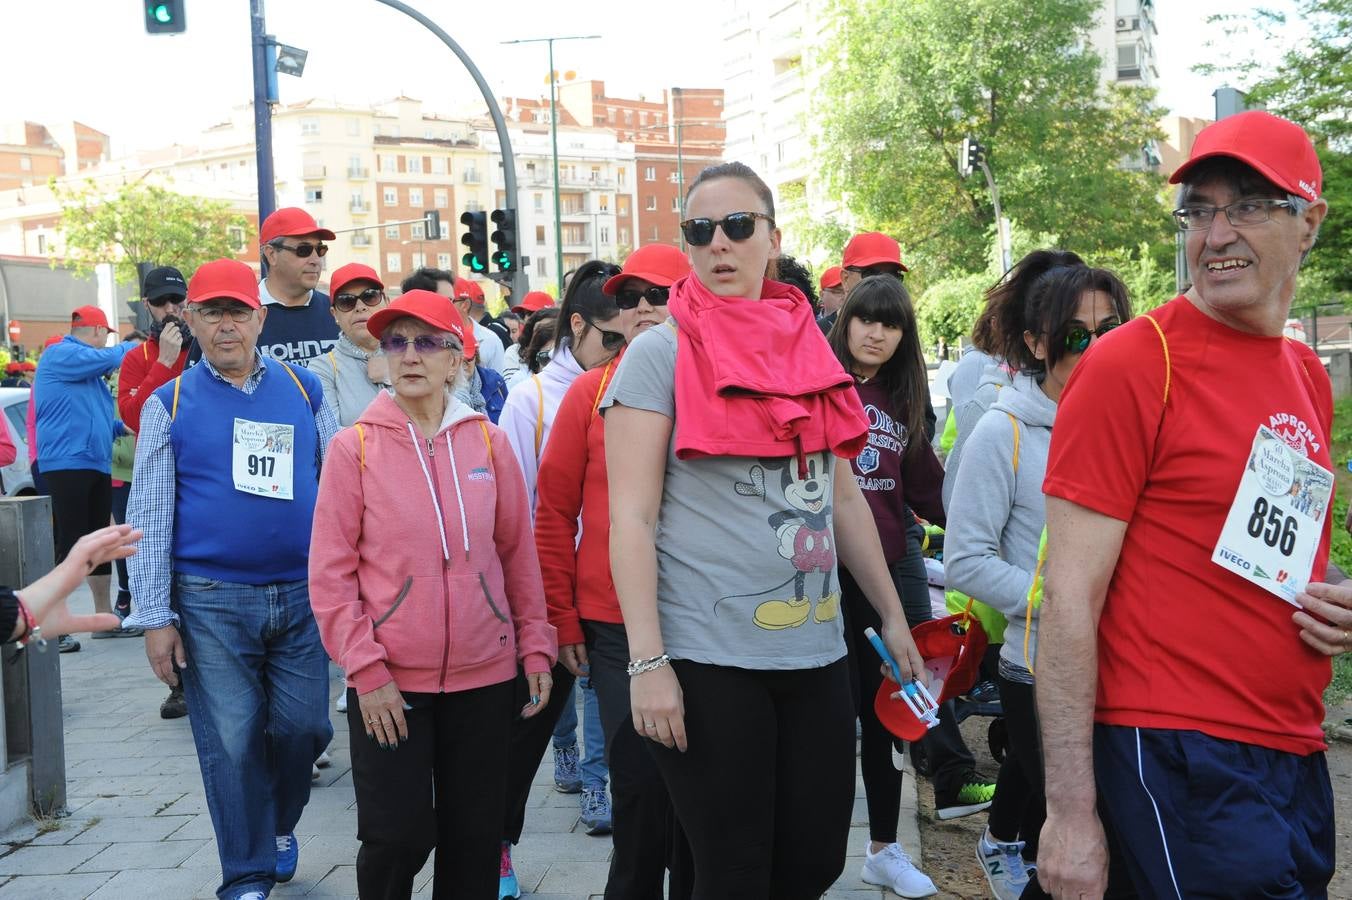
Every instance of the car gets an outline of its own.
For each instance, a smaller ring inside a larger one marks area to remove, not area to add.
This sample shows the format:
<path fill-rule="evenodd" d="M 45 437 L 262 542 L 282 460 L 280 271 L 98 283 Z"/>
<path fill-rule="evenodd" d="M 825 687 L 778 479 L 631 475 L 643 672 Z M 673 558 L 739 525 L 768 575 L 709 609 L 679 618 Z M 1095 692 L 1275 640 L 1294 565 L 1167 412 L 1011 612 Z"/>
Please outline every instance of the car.
<path fill-rule="evenodd" d="M 14 387 L 0 388 L 0 408 L 17 452 L 16 462 L 0 469 L 0 483 L 5 497 L 30 496 L 37 494 L 30 467 L 30 457 L 27 441 L 26 418 L 31 395 L 30 388 Z"/>

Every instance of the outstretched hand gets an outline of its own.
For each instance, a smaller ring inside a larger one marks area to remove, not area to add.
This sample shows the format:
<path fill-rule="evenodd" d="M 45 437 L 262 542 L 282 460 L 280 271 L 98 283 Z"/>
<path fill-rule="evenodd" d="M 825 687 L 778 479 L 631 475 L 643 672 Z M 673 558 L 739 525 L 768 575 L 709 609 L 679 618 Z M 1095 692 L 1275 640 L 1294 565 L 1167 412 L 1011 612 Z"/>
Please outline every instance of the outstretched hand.
<path fill-rule="evenodd" d="M 24 603 L 42 628 L 44 637 L 56 637 L 74 632 L 114 630 L 120 626 L 120 619 L 112 613 L 85 615 L 73 615 L 67 603 L 68 596 L 95 568 L 103 563 L 132 556 L 136 551 L 135 544 L 143 536 L 140 530 L 124 524 L 104 528 L 81 537 L 67 555 L 66 559 L 49 573 L 18 592 Z"/>

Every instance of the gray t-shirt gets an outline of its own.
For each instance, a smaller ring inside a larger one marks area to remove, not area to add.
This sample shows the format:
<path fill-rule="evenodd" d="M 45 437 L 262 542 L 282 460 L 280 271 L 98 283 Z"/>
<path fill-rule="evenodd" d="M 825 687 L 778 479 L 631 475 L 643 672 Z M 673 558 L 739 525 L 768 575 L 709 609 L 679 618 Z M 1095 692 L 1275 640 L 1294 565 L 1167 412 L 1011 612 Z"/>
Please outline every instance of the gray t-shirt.
<path fill-rule="evenodd" d="M 807 455 L 808 477 L 800 480 L 796 458 L 706 457 L 684 460 L 676 458 L 673 426 L 656 533 L 658 611 L 665 651 L 674 658 L 753 669 L 798 669 L 825 666 L 845 655 L 832 519 L 834 456 L 827 451 Z M 631 343 L 601 404 L 607 408 L 616 404 L 656 412 L 675 420 L 674 382 L 677 332 L 672 321 L 647 330 Z"/>

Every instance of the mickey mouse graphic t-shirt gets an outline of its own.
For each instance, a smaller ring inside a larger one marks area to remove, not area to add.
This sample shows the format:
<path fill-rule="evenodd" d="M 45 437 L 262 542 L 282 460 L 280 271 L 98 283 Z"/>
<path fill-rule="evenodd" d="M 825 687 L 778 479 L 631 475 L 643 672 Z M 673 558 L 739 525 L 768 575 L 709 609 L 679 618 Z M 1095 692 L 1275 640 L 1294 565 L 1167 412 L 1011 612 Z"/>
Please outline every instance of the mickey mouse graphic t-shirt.
<path fill-rule="evenodd" d="M 682 461 L 675 456 L 673 426 L 655 538 L 658 567 L 657 601 L 665 652 L 675 659 L 754 669 L 798 669 L 824 666 L 845 656 L 833 521 L 835 457 L 826 451 L 808 454 L 804 474 L 796 458 L 705 457 Z M 603 409 L 617 404 L 676 418 L 674 390 L 677 333 L 670 323 L 646 330 L 629 347 L 602 402 Z M 624 560 L 612 560 L 612 568 L 624 565 Z"/>

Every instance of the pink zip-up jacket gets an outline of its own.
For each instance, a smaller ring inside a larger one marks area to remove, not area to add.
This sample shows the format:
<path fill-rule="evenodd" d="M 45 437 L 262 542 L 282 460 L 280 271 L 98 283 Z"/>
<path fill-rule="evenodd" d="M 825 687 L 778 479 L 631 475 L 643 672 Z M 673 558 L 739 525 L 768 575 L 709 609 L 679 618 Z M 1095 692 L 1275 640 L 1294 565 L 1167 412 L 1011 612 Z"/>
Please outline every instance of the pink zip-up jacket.
<path fill-rule="evenodd" d="M 352 427 L 341 430 L 331 442 L 322 472 L 314 519 L 309 565 L 310 599 L 324 645 L 361 695 L 394 681 L 401 691 L 436 693 L 468 690 L 514 678 L 519 660 L 527 674 L 549 671 L 557 657 L 557 632 L 547 621 L 542 583 L 522 474 L 505 434 L 484 417 L 448 395 L 446 414 L 434 439 L 424 439 L 390 394 L 382 391 Z"/>

